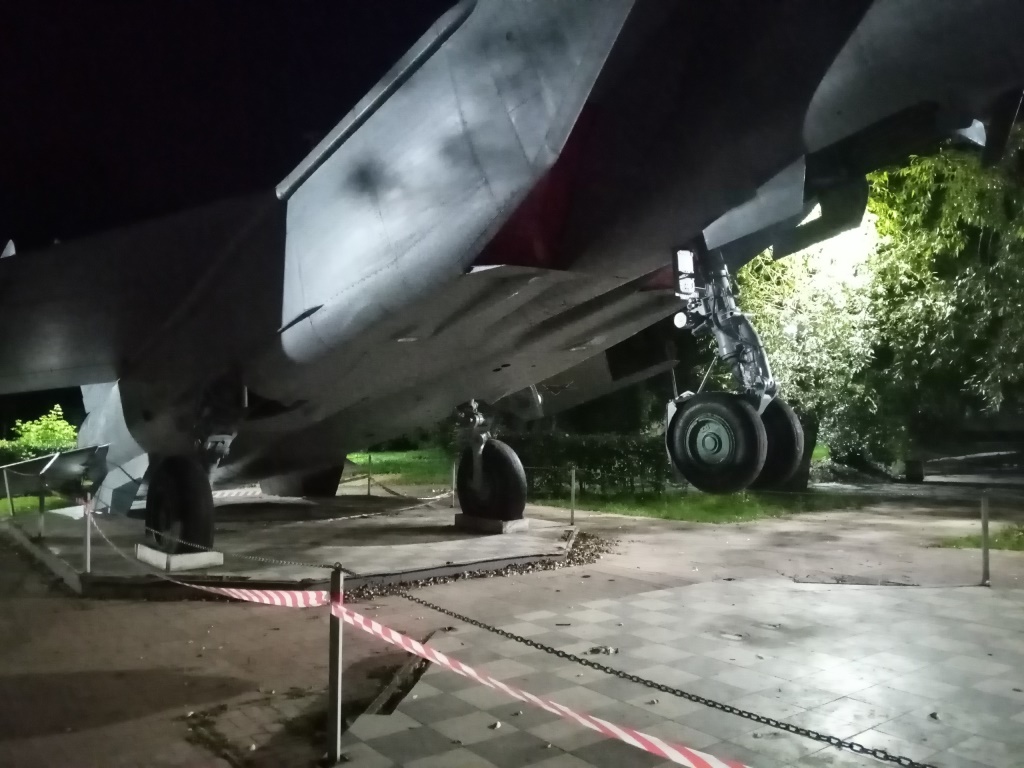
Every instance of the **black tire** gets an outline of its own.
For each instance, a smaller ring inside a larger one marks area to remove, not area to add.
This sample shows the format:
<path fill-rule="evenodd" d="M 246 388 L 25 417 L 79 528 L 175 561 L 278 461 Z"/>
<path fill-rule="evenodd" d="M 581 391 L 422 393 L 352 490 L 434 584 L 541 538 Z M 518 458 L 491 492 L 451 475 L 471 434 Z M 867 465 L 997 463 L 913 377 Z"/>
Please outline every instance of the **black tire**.
<path fill-rule="evenodd" d="M 802 426 L 792 407 L 782 399 L 775 397 L 760 415 L 767 435 L 767 453 L 764 465 L 760 473 L 750 486 L 752 489 L 769 490 L 781 488 L 791 479 L 800 467 L 804 449 L 804 434 Z"/>
<path fill-rule="evenodd" d="M 266 478 L 260 482 L 261 491 L 266 495 L 284 497 L 332 498 L 337 495 L 338 489 L 344 466 L 341 466 L 303 475 L 291 475 Z"/>
<path fill-rule="evenodd" d="M 765 428 L 754 407 L 740 396 L 727 393 L 703 393 L 695 395 L 680 405 L 669 424 L 666 436 L 666 445 L 674 467 L 691 485 L 706 493 L 725 494 L 741 491 L 757 478 L 765 462 L 767 447 Z"/>
<path fill-rule="evenodd" d="M 482 456 L 482 493 L 477 491 L 473 483 L 473 451 L 470 447 L 463 451 L 457 471 L 456 488 L 462 512 L 475 517 L 505 521 L 518 520 L 524 517 L 527 495 L 527 483 L 524 469 L 516 453 L 507 444 L 490 438 L 484 446 Z"/>
<path fill-rule="evenodd" d="M 195 457 L 176 456 L 159 460 L 150 468 L 146 507 L 147 539 L 163 552 L 173 553 L 212 549 L 214 540 L 214 508 L 212 491 L 206 470 Z"/>

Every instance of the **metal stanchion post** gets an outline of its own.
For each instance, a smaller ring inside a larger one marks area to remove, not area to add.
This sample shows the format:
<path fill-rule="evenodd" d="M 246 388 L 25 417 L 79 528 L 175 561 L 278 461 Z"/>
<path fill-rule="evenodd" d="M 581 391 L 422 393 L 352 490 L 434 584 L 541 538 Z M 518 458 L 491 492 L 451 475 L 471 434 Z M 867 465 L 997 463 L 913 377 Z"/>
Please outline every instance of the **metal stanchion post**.
<path fill-rule="evenodd" d="M 368 454 L 367 475 L 367 497 L 372 495 L 371 487 L 372 477 L 372 454 Z"/>
<path fill-rule="evenodd" d="M 90 495 L 86 495 L 83 518 L 85 523 L 84 554 L 84 573 L 91 574 L 91 538 L 92 516 L 92 500 Z"/>
<path fill-rule="evenodd" d="M 43 540 L 45 529 L 44 521 L 45 515 L 45 494 L 40 493 L 38 500 L 37 537 L 39 540 Z"/>
<path fill-rule="evenodd" d="M 451 506 L 454 510 L 456 506 L 456 494 L 457 472 L 458 462 L 453 460 L 451 476 Z"/>
<path fill-rule="evenodd" d="M 335 607 L 343 603 L 343 575 L 340 564 L 336 564 L 331 574 L 330 589 L 329 646 L 329 699 L 328 742 L 327 753 L 330 765 L 336 765 L 341 761 L 342 709 L 342 617 L 335 613 Z"/>
<path fill-rule="evenodd" d="M 990 586 L 989 531 L 989 495 L 987 490 L 982 493 L 981 502 L 981 525 L 982 531 L 981 535 L 982 553 L 982 586 Z"/>
<path fill-rule="evenodd" d="M 3 469 L 3 475 L 5 490 L 10 510 L 11 517 L 15 515 L 15 510 L 10 488 L 9 480 L 7 470 Z"/>
<path fill-rule="evenodd" d="M 575 525 L 575 511 L 576 489 L 576 469 L 573 465 L 571 468 L 571 476 L 570 480 L 571 484 L 570 495 L 570 524 Z"/>

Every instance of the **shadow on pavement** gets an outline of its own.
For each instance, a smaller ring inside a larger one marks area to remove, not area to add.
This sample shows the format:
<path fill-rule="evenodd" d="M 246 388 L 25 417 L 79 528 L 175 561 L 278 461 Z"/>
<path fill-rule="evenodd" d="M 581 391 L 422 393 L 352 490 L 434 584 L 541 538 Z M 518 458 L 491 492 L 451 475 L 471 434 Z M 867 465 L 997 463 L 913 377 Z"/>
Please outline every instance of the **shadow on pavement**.
<path fill-rule="evenodd" d="M 0 677 L 0 742 L 95 728 L 137 719 L 152 714 L 181 707 L 207 705 L 230 698 L 255 688 L 252 683 L 235 678 L 195 675 L 164 669 L 145 670 L 91 671 L 13 674 Z"/>

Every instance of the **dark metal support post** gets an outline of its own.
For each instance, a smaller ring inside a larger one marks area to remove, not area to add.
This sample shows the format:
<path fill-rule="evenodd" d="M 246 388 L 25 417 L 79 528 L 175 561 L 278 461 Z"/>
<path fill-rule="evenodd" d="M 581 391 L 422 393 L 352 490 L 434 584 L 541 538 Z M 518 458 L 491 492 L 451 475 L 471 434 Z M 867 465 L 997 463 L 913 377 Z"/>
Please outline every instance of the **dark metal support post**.
<path fill-rule="evenodd" d="M 989 494 L 987 490 L 982 493 L 981 502 L 981 527 L 982 531 L 981 535 L 982 553 L 982 586 L 990 586 L 990 554 L 989 549 L 990 545 L 989 528 Z"/>
<path fill-rule="evenodd" d="M 37 538 L 42 541 L 45 531 L 45 526 L 44 522 L 45 518 L 45 499 L 46 497 L 44 493 L 40 493 L 38 500 Z"/>
<path fill-rule="evenodd" d="M 342 714 L 342 629 L 343 619 L 335 613 L 335 606 L 343 603 L 343 574 L 340 564 L 336 564 L 332 572 L 330 584 L 329 649 L 329 706 L 327 730 L 328 736 L 327 755 L 331 766 L 341 762 L 341 738 L 343 725 Z"/>
<path fill-rule="evenodd" d="M 15 513 L 15 509 L 11 492 L 7 470 L 4 468 L 3 473 L 5 491 L 9 505 L 12 518 L 12 520 Z"/>
<path fill-rule="evenodd" d="M 575 513 L 576 491 L 576 470 L 575 466 L 571 466 L 570 479 L 570 525 L 575 525 Z"/>

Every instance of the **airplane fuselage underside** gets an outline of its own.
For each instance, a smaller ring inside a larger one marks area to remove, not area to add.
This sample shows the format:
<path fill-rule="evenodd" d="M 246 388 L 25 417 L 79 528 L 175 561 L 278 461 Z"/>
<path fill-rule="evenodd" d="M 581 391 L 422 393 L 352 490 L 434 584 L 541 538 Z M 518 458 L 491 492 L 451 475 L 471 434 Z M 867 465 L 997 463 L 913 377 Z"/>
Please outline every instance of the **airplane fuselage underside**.
<path fill-rule="evenodd" d="M 82 442 L 119 442 L 108 454 L 113 465 L 143 454 L 177 455 L 221 432 L 233 438 L 212 471 L 215 481 L 236 482 L 337 463 L 346 453 L 435 421 L 471 398 L 493 401 L 558 374 L 680 310 L 674 254 L 702 238 L 733 271 L 795 226 L 816 201 L 844 227 L 861 202 L 865 173 L 987 118 L 994 104 L 1024 81 L 1024 50 L 1018 44 L 1024 10 L 1013 0 L 966 4 L 957 0 L 896 0 L 727 4 L 628 0 L 478 0 L 453 7 L 276 190 L 0 261 L 0 291 L 9 277 L 13 343 L 0 348 L 0 391 L 117 382 L 114 389 L 92 391 Z M 121 304 L 81 295 L 89 281 Z M 50 288 L 42 298 L 15 290 L 45 280 Z M 72 274 L 66 284 L 52 279 L 63 263 Z M 140 263 L 152 280 L 138 280 Z"/>

